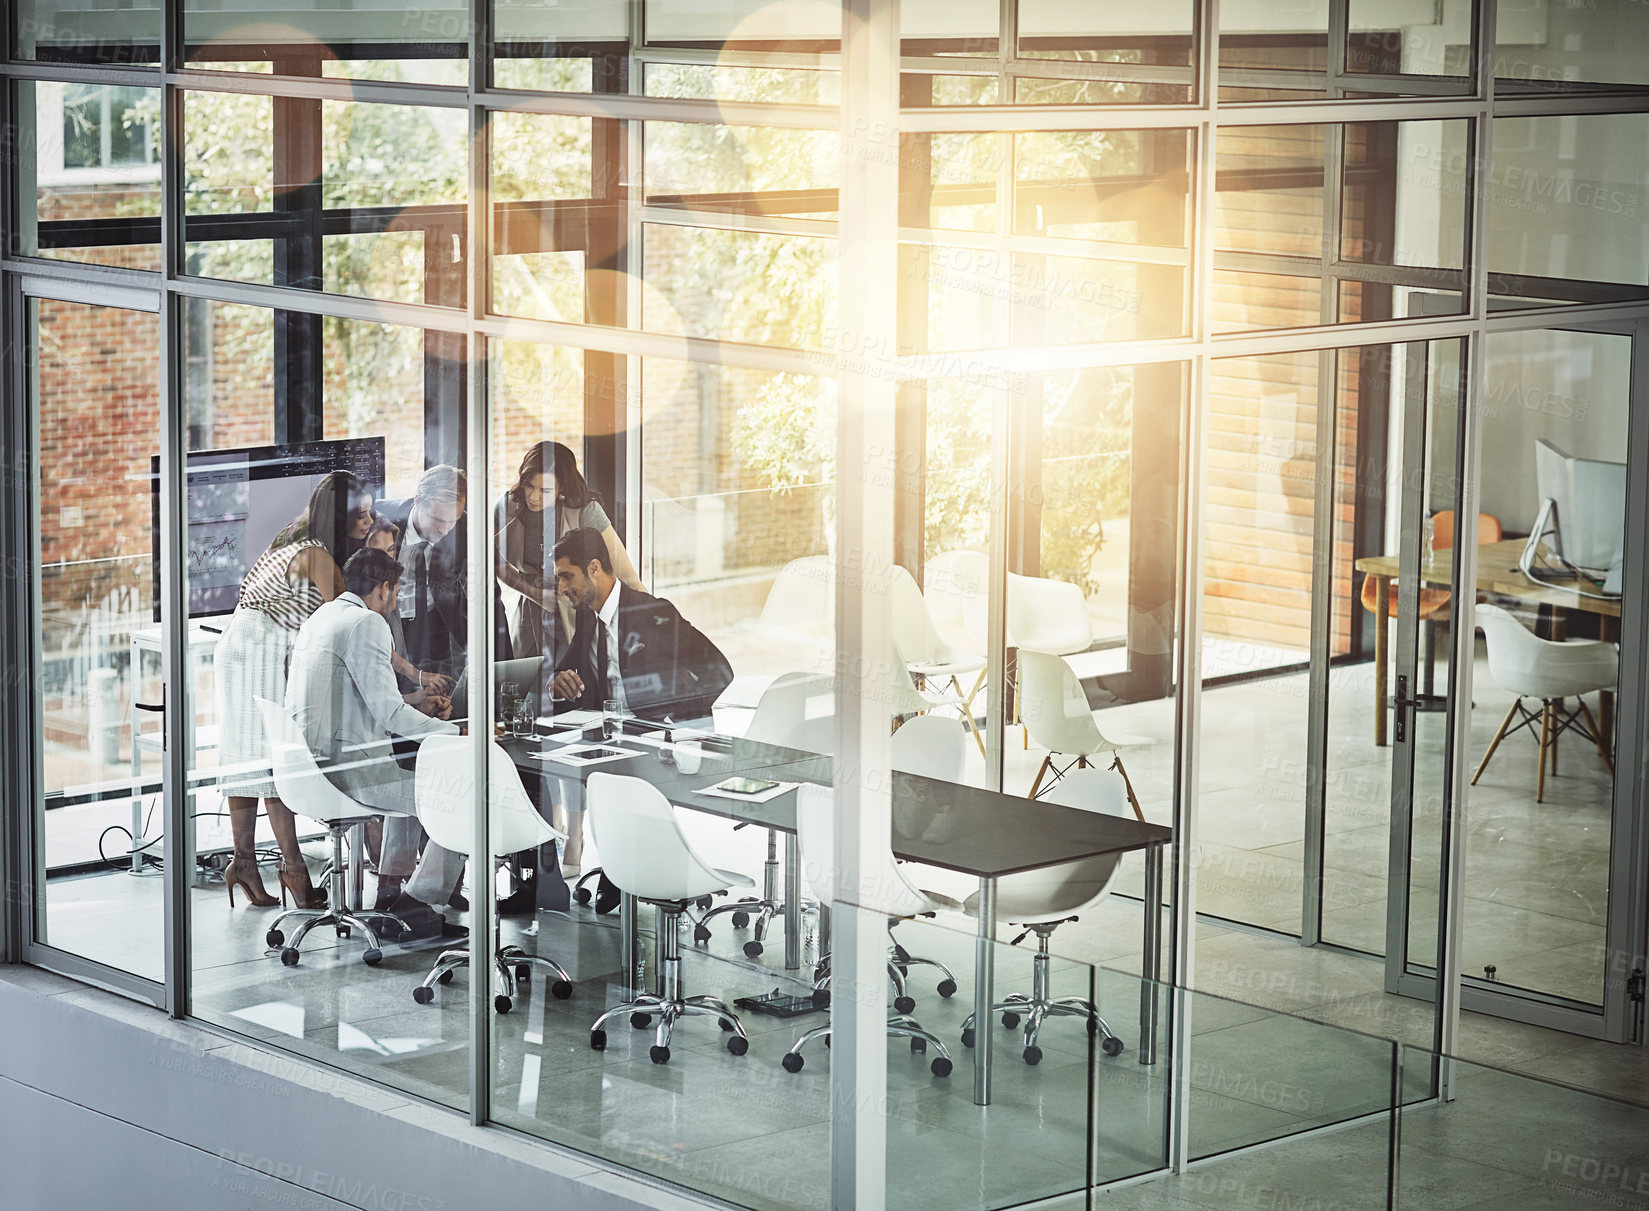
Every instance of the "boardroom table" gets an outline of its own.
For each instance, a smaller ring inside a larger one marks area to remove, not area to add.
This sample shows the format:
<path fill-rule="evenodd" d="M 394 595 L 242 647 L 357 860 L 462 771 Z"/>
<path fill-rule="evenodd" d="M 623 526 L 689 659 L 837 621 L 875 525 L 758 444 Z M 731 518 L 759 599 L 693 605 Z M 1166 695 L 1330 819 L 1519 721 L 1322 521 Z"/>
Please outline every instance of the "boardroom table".
<path fill-rule="evenodd" d="M 1142 1065 L 1155 1063 L 1162 940 L 1163 849 L 1173 834 L 1166 826 L 896 771 L 892 775 L 893 852 L 897 858 L 959 872 L 979 880 L 974 991 L 974 1102 L 989 1105 L 995 1032 L 983 1027 L 993 1019 L 998 879 L 1088 858 L 1139 851 L 1145 856 L 1143 948 L 1138 1059 Z M 700 769 L 688 776 L 676 769 L 660 730 L 634 723 L 635 730 L 610 741 L 611 747 L 638 749 L 638 756 L 573 767 L 537 755 L 559 745 L 542 735 L 501 741 L 517 767 L 558 781 L 567 807 L 580 809 L 587 775 L 596 771 L 641 777 L 655 786 L 676 806 L 774 830 L 784 838 L 785 967 L 792 971 L 800 967 L 800 866 L 794 788 L 760 803 L 701 793 L 729 776 L 752 776 L 783 783 L 832 785 L 833 764 L 830 758 L 739 738 L 704 736 Z M 639 950 L 635 900 L 625 893 L 620 903 L 620 942 L 623 995 L 629 999 Z"/>
<path fill-rule="evenodd" d="M 1562 638 L 1564 613 L 1575 610 L 1600 616 L 1606 638 L 1621 615 L 1620 599 L 1587 596 L 1561 586 L 1537 583 L 1529 579 L 1518 566 L 1528 540 L 1520 538 L 1480 545 L 1477 554 L 1476 591 L 1514 599 L 1521 605 L 1538 609 L 1552 638 Z M 1390 584 L 1399 572 L 1399 556 L 1390 554 L 1356 559 L 1354 568 L 1376 579 L 1376 608 L 1374 690 L 1375 699 L 1374 736 L 1377 747 L 1388 743 L 1387 717 L 1389 648 Z M 1426 585 L 1452 587 L 1453 549 L 1443 547 L 1422 563 L 1420 580 Z M 1612 727 L 1612 695 L 1606 692 L 1600 707 L 1600 729 L 1606 732 Z"/>

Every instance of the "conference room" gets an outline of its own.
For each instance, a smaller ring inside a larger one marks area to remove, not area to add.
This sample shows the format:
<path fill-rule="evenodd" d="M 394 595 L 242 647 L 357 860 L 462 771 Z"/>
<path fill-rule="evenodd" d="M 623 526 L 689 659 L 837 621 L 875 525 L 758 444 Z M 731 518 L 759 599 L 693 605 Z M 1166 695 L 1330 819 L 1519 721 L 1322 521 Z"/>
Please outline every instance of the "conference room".
<path fill-rule="evenodd" d="M 1317 29 L 1233 10 L 1220 31 L 1080 32 L 1043 13 L 1004 33 L 993 14 L 907 7 L 891 145 L 843 147 L 843 125 L 878 114 L 844 88 L 839 8 L 746 5 L 710 38 L 672 4 L 650 5 L 645 31 L 597 4 L 576 37 L 526 9 L 500 7 L 489 43 L 379 45 L 305 8 L 286 41 L 184 4 L 179 81 L 12 80 L 13 107 L 39 135 L 15 259 L 32 491 L 28 667 L 37 670 L 27 827 L 36 957 L 252 1041 L 745 1207 L 828 1206 L 844 1121 L 885 1135 L 889 1205 L 994 1208 L 1059 1197 L 1337 1126 L 1358 1129 L 1443 1095 L 1442 1055 L 1556 1081 L 1634 1036 L 1640 920 L 1644 494 L 1642 222 L 1628 208 L 1646 173 L 1640 73 L 1579 7 L 1541 53 L 1618 97 L 1613 109 L 1509 77 L 1489 105 L 1460 65 L 1476 33 L 1461 13 L 1429 33 Z M 1592 1090 L 1637 1096 L 1637 1049 Z M 1376 1147 L 1350 1168 L 1385 1184 L 1392 1157 Z M 850 1073 L 875 1114 L 839 1107 Z"/>

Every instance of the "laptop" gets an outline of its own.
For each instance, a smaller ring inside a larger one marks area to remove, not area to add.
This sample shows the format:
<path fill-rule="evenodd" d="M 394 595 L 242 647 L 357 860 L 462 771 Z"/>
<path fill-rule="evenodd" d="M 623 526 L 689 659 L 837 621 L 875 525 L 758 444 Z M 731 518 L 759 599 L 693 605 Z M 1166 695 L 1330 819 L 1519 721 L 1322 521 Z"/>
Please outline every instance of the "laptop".
<path fill-rule="evenodd" d="M 540 704 L 549 702 L 550 681 L 554 678 L 554 662 L 546 657 L 539 656 L 496 662 L 493 667 L 493 684 L 499 699 L 503 698 L 505 686 L 515 686 L 515 694 L 530 698 L 535 718 L 540 712 Z M 470 688 L 467 674 L 457 682 L 452 695 L 452 718 L 468 717 L 467 696 Z"/>

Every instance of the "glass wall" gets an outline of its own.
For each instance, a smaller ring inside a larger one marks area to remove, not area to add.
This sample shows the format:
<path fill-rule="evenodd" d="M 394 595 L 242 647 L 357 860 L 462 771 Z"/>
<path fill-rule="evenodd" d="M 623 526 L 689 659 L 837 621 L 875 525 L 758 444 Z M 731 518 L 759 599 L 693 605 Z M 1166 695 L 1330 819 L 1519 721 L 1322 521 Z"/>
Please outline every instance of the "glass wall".
<path fill-rule="evenodd" d="M 863 27 L 833 4 L 503 3 L 437 12 L 283 7 L 278 24 L 200 0 L 134 0 L 98 12 L 22 4 L 6 62 L 7 308 L 30 356 L 8 383 L 8 465 L 26 469 L 5 552 L 36 574 L 6 582 L 35 698 L 17 769 L 29 787 L 25 958 L 107 981 L 225 1029 L 748 1208 L 842 1203 L 843 1158 L 880 1136 L 898 1205 L 1006 1208 L 1390 1110 L 1391 1044 L 1285 1016 L 1390 1018 L 1435 1049 L 1434 977 L 1462 967 L 1475 1008 L 1623 1040 L 1630 1008 L 1610 956 L 1642 953 L 1624 840 L 1641 793 L 1642 550 L 1633 344 L 1648 317 L 1639 200 L 1649 190 L 1637 12 L 1554 5 L 1545 24 L 1502 5 L 1490 56 L 1469 3 L 1222 7 L 1214 30 L 1196 5 L 906 4 Z M 1337 984 L 1281 979 L 1256 956 L 1254 930 L 1319 949 Z M 1541 662 L 1586 657 L 1590 682 L 1541 680 Z M 1243 1084 L 1270 1065 L 1295 1091 L 1274 1097 Z M 660 886 L 655 853 L 692 875 Z M 872 80 L 866 51 L 899 48 Z"/>

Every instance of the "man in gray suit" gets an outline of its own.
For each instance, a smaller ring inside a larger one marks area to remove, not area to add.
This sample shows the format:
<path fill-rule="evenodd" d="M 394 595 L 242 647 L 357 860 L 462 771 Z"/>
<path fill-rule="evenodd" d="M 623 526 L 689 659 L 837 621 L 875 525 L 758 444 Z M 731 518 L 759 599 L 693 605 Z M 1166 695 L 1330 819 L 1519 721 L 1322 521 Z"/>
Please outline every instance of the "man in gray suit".
<path fill-rule="evenodd" d="M 402 565 L 384 551 L 370 548 L 352 555 L 343 568 L 346 591 L 322 606 L 300 628 L 292 655 L 285 702 L 330 781 L 353 799 L 369 807 L 415 816 L 414 775 L 394 760 L 393 738 L 458 733 L 457 724 L 424 714 L 402 698 L 391 662 L 391 630 L 381 611 L 395 598 Z M 431 905 L 446 905 L 463 871 L 463 857 L 430 843 L 415 872 L 380 869 L 380 890 L 399 892 L 392 901 L 381 895 L 377 907 L 400 916 L 413 930 L 409 942 L 465 936 L 461 927 L 447 923 Z"/>

